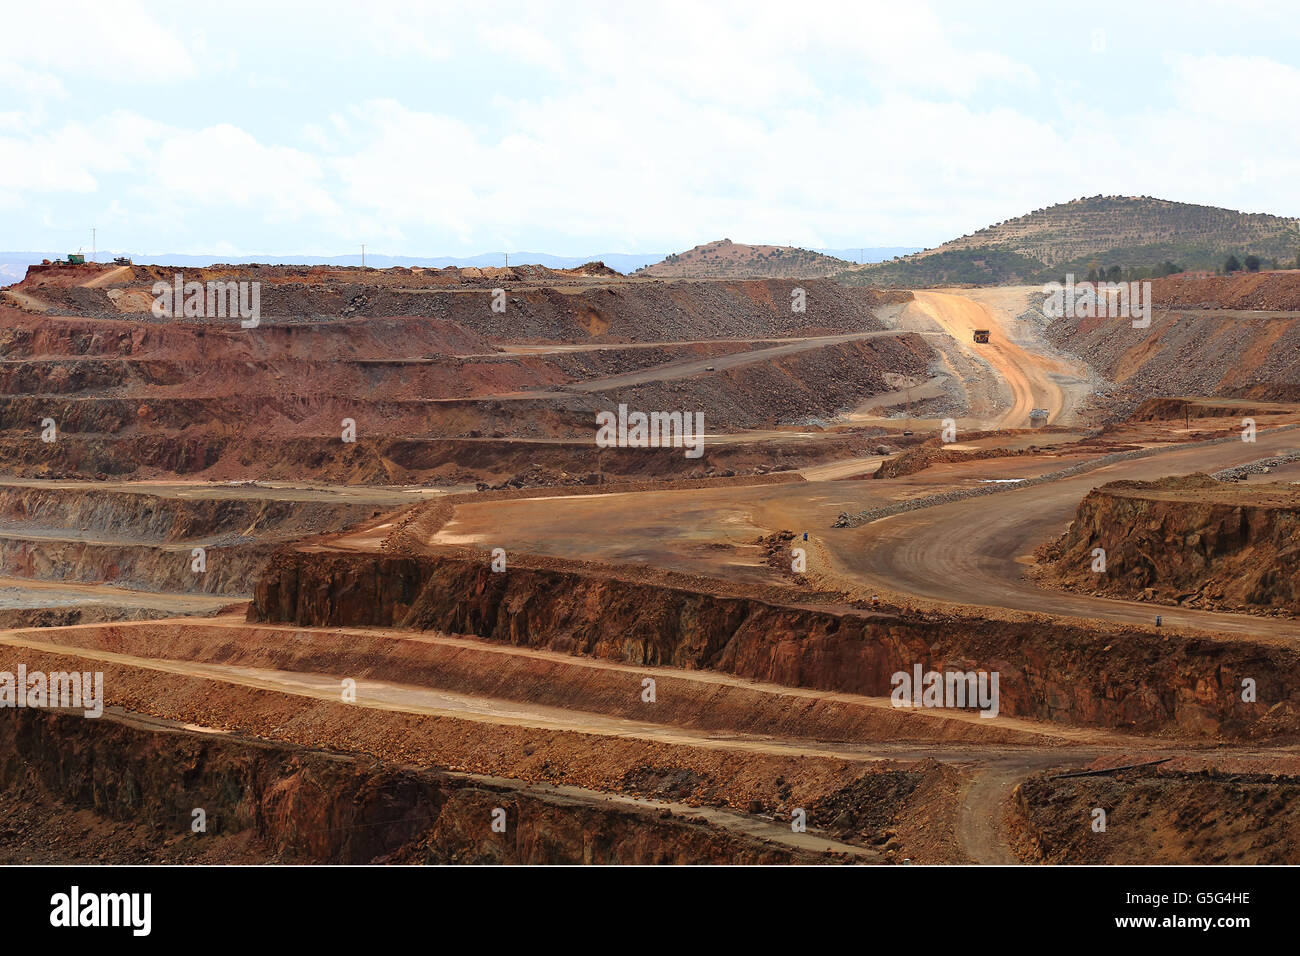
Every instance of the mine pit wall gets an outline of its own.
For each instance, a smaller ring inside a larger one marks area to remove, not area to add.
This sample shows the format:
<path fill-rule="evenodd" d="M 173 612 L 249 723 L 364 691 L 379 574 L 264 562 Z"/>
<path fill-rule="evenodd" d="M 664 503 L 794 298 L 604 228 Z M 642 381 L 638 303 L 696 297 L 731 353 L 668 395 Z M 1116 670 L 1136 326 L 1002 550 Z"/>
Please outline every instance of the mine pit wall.
<path fill-rule="evenodd" d="M 705 380 L 677 380 L 657 382 L 620 390 L 596 393 L 586 400 L 601 409 L 616 409 L 621 402 L 632 409 L 703 409 L 707 430 L 754 428 L 818 419 L 827 420 L 854 409 L 864 397 L 895 391 L 883 377 L 888 373 L 925 377 L 937 355 L 925 338 L 913 332 L 898 336 L 847 342 L 712 373 Z"/>
<path fill-rule="evenodd" d="M 575 572 L 512 566 L 508 573 L 492 573 L 486 554 L 481 562 L 450 556 L 331 555 L 286 549 L 277 553 L 257 587 L 249 619 L 314 626 L 398 626 L 474 635 L 506 643 L 641 664 L 715 670 L 781 684 L 878 696 L 892 694 L 891 675 L 920 663 L 927 670 L 986 670 L 1000 673 L 1000 714 L 1077 725 L 1179 735 L 1263 736 L 1300 730 L 1300 654 L 1290 649 L 1244 641 L 1226 642 L 1115 627 L 1100 633 L 1048 618 L 1006 621 L 936 615 L 888 617 L 789 606 L 635 583 Z M 1242 677 L 1257 681 L 1257 702 L 1241 701 Z"/>
<path fill-rule="evenodd" d="M 483 370 L 502 373 L 502 364 L 459 362 L 442 370 L 442 382 L 433 382 L 429 365 L 404 368 L 350 365 L 345 357 L 329 368 L 303 363 L 239 367 L 222 379 L 222 370 L 196 364 L 185 388 L 165 391 L 144 384 L 106 385 L 95 369 L 75 376 L 61 363 L 29 368 L 21 381 L 6 390 L 0 382 L 0 432 L 33 434 L 33 425 L 48 417 L 57 422 L 61 439 L 187 433 L 212 438 L 245 434 L 262 439 L 320 435 L 338 440 L 340 419 L 351 416 L 365 437 L 421 436 L 455 438 L 498 430 L 515 437 L 593 437 L 596 412 L 626 404 L 633 409 L 703 411 L 710 431 L 770 426 L 816 418 L 828 418 L 854 407 L 863 396 L 891 392 L 884 373 L 924 375 L 936 355 L 926 339 L 914 332 L 826 345 L 710 373 L 595 392 L 571 391 L 558 397 L 499 400 L 490 395 L 563 388 L 572 382 L 538 359 L 519 358 L 517 367 L 491 381 Z"/>
<path fill-rule="evenodd" d="M 177 611 L 170 609 L 150 608 L 109 603 L 62 605 L 47 607 L 23 607 L 0 610 L 0 629 L 37 628 L 53 628 L 84 624 L 111 622 L 153 620 L 176 617 Z"/>
<path fill-rule="evenodd" d="M 81 584 L 99 584 L 144 591 L 225 595 L 235 598 L 249 596 L 259 575 L 277 546 L 274 542 L 250 541 L 231 546 L 205 546 L 205 569 L 201 574 L 192 569 L 192 550 L 189 546 L 111 545 L 81 542 L 0 537 L 0 574 L 12 577 Z"/>
<path fill-rule="evenodd" d="M 1151 297 L 1155 308 L 1150 327 L 1135 329 L 1127 318 L 1066 316 L 1049 322 L 1046 335 L 1051 344 L 1080 357 L 1106 378 L 1130 390 L 1122 404 L 1135 407 L 1142 399 L 1176 395 L 1244 396 L 1260 400 L 1288 401 L 1300 396 L 1300 378 L 1294 358 L 1300 348 L 1300 273 L 1264 273 L 1194 280 L 1165 278 L 1151 282 Z M 1292 313 L 1271 316 L 1250 313 Z"/>
<path fill-rule="evenodd" d="M 482 640 L 430 640 L 418 632 L 349 630 L 346 634 L 314 629 L 214 626 L 173 621 L 145 627 L 68 628 L 22 637 L 59 646 L 74 654 L 107 651 L 136 657 L 306 673 L 328 673 L 567 710 L 718 733 L 758 735 L 824 741 L 911 740 L 997 744 L 1044 744 L 1043 736 L 981 721 L 920 717 L 911 710 L 886 708 L 842 696 L 814 698 L 748 682 L 703 682 L 660 669 L 655 671 L 656 701 L 641 700 L 643 669 L 592 667 L 580 658 L 511 653 Z"/>
<path fill-rule="evenodd" d="M 488 341 L 458 325 L 430 318 L 376 317 L 362 323 L 344 323 L 259 326 L 255 334 L 240 328 L 237 320 L 150 320 L 144 316 L 120 316 L 112 308 L 109 321 L 93 318 L 35 315 L 0 306 L 0 354 L 9 359 L 112 358 L 185 363 L 191 375 L 219 361 L 261 362 L 279 365 L 287 361 L 364 356 L 370 358 L 465 354 L 492 351 Z"/>
<path fill-rule="evenodd" d="M 474 290 L 402 294 L 377 290 L 397 312 L 382 313 L 378 298 L 348 319 L 307 319 L 326 302 L 325 314 L 353 297 L 333 301 L 336 290 L 282 289 L 292 320 L 243 331 L 230 319 L 210 322 L 159 320 L 138 316 L 50 317 L 0 307 L 0 460 L 11 475 L 52 478 L 196 476 L 298 479 L 379 484 L 500 482 L 547 454 L 561 470 L 560 451 L 576 456 L 586 472 L 607 471 L 622 475 L 679 474 L 730 467 L 736 452 L 718 445 L 707 450 L 706 460 L 603 455 L 593 448 L 597 412 L 625 403 L 636 410 L 702 411 L 710 433 L 774 427 L 810 428 L 854 407 L 862 395 L 888 392 L 884 371 L 924 373 L 936 355 L 922 335 L 900 333 L 827 345 L 712 372 L 588 393 L 571 387 L 578 381 L 640 369 L 648 362 L 761 348 L 773 337 L 886 331 L 874 310 L 899 295 L 844 288 L 822 279 L 806 283 L 755 281 L 689 283 L 634 282 L 608 287 L 516 290 L 507 316 L 493 314 Z M 492 343 L 507 336 L 514 342 L 620 344 L 676 341 L 667 347 L 548 355 L 505 355 Z M 546 450 L 498 438 L 572 438 L 573 448 Z M 50 289 L 49 294 L 94 299 L 119 289 Z M 809 310 L 792 313 L 790 292 L 807 285 Z M 356 444 L 342 442 L 343 419 L 356 422 Z M 43 420 L 54 420 L 58 441 L 42 441 Z M 531 392 L 549 397 L 499 399 Z"/>
<path fill-rule="evenodd" d="M 91 660 L 101 673 L 109 715 L 94 722 L 112 721 L 114 713 L 142 714 L 256 740 L 429 768 L 452 768 L 455 772 L 579 787 L 585 790 L 680 801 L 691 806 L 718 807 L 788 819 L 792 807 L 807 807 L 809 827 L 829 829 L 855 845 L 888 843 L 894 827 L 934 826 L 933 806 L 921 810 L 929 824 L 917 820 L 909 793 L 912 788 L 945 794 L 960 788 L 959 770 L 935 763 L 895 765 L 813 753 L 764 753 L 727 747 L 698 746 L 621 734 L 602 735 L 375 707 L 248 686 L 167 670 L 164 678 L 156 667 L 86 656 L 79 648 L 53 650 L 19 644 L 0 646 L 3 668 L 15 673 L 19 663 L 47 673 L 84 669 Z M 923 852 L 950 860 L 952 853 L 941 847 Z M 0 711 L 0 723 L 16 711 Z M 948 816 L 957 809 L 948 802 L 944 813 Z M 20 798 L 11 805 L 26 806 L 31 802 Z"/>
<path fill-rule="evenodd" d="M 23 710 L 0 713 L 0 789 L 25 801 L 96 813 L 101 820 L 130 825 L 142 833 L 131 842 L 114 832 L 107 862 L 198 862 L 210 853 L 220 862 L 596 864 L 786 863 L 827 861 L 826 856 L 776 846 L 710 825 L 662 818 L 652 811 L 562 801 L 491 785 L 470 778 L 326 754 L 291 746 L 147 729 L 109 719 L 91 720 L 56 712 Z M 506 810 L 507 833 L 491 832 L 492 811 Z M 205 810 L 207 833 L 191 832 L 194 807 Z"/>
<path fill-rule="evenodd" d="M 262 283 L 259 335 L 287 318 L 308 329 L 342 317 L 386 321 L 402 316 L 456 324 L 463 335 L 526 341 L 584 342 L 588 341 L 647 342 L 757 336 L 779 337 L 878 329 L 884 327 L 872 314 L 881 305 L 910 298 L 910 293 L 884 292 L 842 286 L 825 278 L 653 282 L 616 280 L 607 284 L 525 288 L 506 285 L 507 301 L 505 314 L 492 311 L 493 292 L 501 283 L 493 280 L 457 289 L 397 290 L 361 284 Z M 129 319 L 145 327 L 178 324 L 173 318 L 156 318 L 146 311 L 123 314 L 109 288 L 43 287 L 32 292 L 60 312 L 89 317 Z M 241 333 L 237 317 L 200 320 L 218 332 Z M 796 288 L 805 292 L 806 311 L 795 312 L 791 307 Z"/>
<path fill-rule="evenodd" d="M 1228 418 L 1236 421 L 1224 423 L 1227 428 L 1238 429 L 1241 417 L 1265 415 L 1285 409 L 1262 402 L 1257 406 L 1235 403 L 1205 403 L 1191 399 L 1170 397 L 1149 399 L 1141 403 L 1129 417 L 1130 421 L 1145 422 L 1174 421 L 1187 418 Z"/>
<path fill-rule="evenodd" d="M 1069 530 L 1061 539 L 1043 548 L 1044 578 L 1072 589 L 1130 598 L 1141 596 L 1146 588 L 1156 589 L 1155 597 L 1169 602 L 1191 598 L 1208 606 L 1232 609 L 1278 610 L 1300 615 L 1300 508 L 1141 496 L 1141 492 L 1117 493 L 1104 486 L 1090 492 L 1080 504 Z M 1097 574 L 1091 570 L 1094 548 L 1106 550 L 1106 572 Z M 1250 494 L 1262 494 L 1285 486 L 1252 483 Z M 1200 479 L 1212 486 L 1212 479 Z"/>
<path fill-rule="evenodd" d="M 829 436 L 816 442 L 797 439 L 749 443 L 706 444 L 703 458 L 686 458 L 683 449 L 635 448 L 598 448 L 593 441 L 541 443 L 461 439 L 373 439 L 359 433 L 356 443 L 344 444 L 338 437 L 288 438 L 279 441 L 230 436 L 194 435 L 70 436 L 47 445 L 35 433 L 0 435 L 0 457 L 13 475 L 38 478 L 107 478 L 136 480 L 169 476 L 299 481 L 305 479 L 361 485 L 426 484 L 472 484 L 478 480 L 499 481 L 536 466 L 580 476 L 595 473 L 610 478 L 693 478 L 712 473 L 769 471 L 782 465 L 791 468 L 871 454 L 884 430 L 867 429 Z"/>
<path fill-rule="evenodd" d="M 1157 306 L 1172 309 L 1180 308 L 1279 311 L 1300 311 L 1300 274 L 1292 272 L 1262 272 L 1210 277 L 1194 280 L 1165 278 L 1152 281 L 1152 300 Z"/>
<path fill-rule="evenodd" d="M 51 528 L 76 528 L 107 536 L 118 535 L 168 542 L 180 542 L 228 533 L 263 536 L 269 533 L 300 536 L 320 530 L 323 523 L 331 528 L 373 516 L 374 506 L 363 504 L 232 497 L 165 497 L 141 491 L 127 492 L 109 489 L 11 485 L 0 487 L 0 530 L 14 524 L 31 524 Z"/>
<path fill-rule="evenodd" d="M 248 596 L 270 555 L 285 541 L 322 531 L 336 531 L 377 514 L 378 509 L 369 504 L 221 498 L 183 498 L 80 488 L 0 486 L 0 575 L 83 584 L 107 584 L 139 590 Z M 204 547 L 206 570 L 197 574 L 192 568 L 192 547 Z"/>

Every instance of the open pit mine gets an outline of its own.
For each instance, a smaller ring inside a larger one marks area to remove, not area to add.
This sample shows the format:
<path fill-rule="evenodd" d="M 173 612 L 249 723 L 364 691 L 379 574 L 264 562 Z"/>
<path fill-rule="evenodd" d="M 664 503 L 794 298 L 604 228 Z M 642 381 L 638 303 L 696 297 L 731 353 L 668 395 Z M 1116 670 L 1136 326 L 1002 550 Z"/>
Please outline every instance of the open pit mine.
<path fill-rule="evenodd" d="M 1046 314 L 1040 287 L 883 290 L 826 280 L 626 277 L 595 262 L 574 270 L 219 266 L 185 271 L 176 300 L 159 309 L 158 287 L 177 288 L 174 268 L 90 263 L 33 265 L 0 301 L 0 863 L 345 863 L 702 864 L 1300 863 L 1300 273 L 1155 280 L 1149 321 Z"/>

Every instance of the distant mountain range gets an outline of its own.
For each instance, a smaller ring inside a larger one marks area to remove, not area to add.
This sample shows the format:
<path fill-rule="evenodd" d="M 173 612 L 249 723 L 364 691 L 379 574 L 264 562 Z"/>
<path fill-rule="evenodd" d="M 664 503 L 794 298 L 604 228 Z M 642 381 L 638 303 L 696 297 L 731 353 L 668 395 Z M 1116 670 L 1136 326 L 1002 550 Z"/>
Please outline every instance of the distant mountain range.
<path fill-rule="evenodd" d="M 1229 255 L 1243 261 L 1248 254 L 1289 267 L 1300 255 L 1300 220 L 1145 197 L 1095 196 L 1043 208 L 897 260 L 847 270 L 833 277 L 845 283 L 895 285 L 905 287 L 965 283 L 985 284 L 1053 281 L 1072 273 L 1081 280 L 1092 270 L 1118 269 L 1128 279 L 1165 271 L 1221 268 Z"/>
<path fill-rule="evenodd" d="M 1129 279 L 1181 269 L 1217 269 L 1230 257 L 1256 256 L 1265 264 L 1293 265 L 1300 254 L 1300 219 L 1143 197 L 1094 196 L 1042 208 L 922 251 L 912 247 L 876 247 L 817 249 L 735 243 L 728 239 L 715 240 L 679 253 L 610 253 L 575 256 L 520 252 L 509 253 L 510 265 L 535 264 L 554 269 L 570 269 L 596 260 L 621 273 L 660 278 L 768 278 L 831 277 L 845 283 L 920 287 L 949 284 L 1042 283 L 1072 274 L 1081 279 L 1094 271 L 1118 273 Z M 321 257 L 152 254 L 125 253 L 134 261 L 182 268 L 207 266 L 218 262 L 356 266 L 362 263 L 358 254 Z M 477 267 L 506 265 L 506 253 L 488 253 L 464 258 L 366 255 L 366 265 L 375 267 Z M 19 281 L 29 264 L 64 256 L 66 252 L 0 252 L 0 285 Z M 102 250 L 97 257 L 101 263 L 123 253 Z"/>

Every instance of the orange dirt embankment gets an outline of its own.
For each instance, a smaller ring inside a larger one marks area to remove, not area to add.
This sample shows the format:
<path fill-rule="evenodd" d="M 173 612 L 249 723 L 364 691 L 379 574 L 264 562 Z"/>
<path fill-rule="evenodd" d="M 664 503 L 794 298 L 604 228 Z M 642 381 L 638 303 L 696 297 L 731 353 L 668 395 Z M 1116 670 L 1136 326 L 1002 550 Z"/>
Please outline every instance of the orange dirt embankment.
<path fill-rule="evenodd" d="M 1135 446 L 1088 440 L 1061 444 L 1049 443 L 1018 448 L 1008 447 L 994 447 L 978 449 L 950 448 L 948 444 L 962 444 L 990 437 L 1006 438 L 1027 434 L 1051 434 L 1037 429 L 1010 429 L 1004 430 L 971 432 L 958 435 L 953 443 L 944 443 L 941 438 L 931 438 L 883 462 L 878 470 L 871 475 L 872 479 L 889 479 L 903 477 L 924 471 L 936 464 L 1026 456 L 1092 453 L 1103 455 L 1132 450 Z"/>
<path fill-rule="evenodd" d="M 986 670 L 1000 673 L 1001 713 L 1069 724 L 1171 734 L 1245 736 L 1300 729 L 1300 654 L 1285 647 L 1249 641 L 1229 641 L 1044 618 L 1018 622 L 938 614 L 877 615 L 852 609 L 786 604 L 611 578 L 597 570 L 560 569 L 516 555 L 505 573 L 492 572 L 489 557 L 336 553 L 288 548 L 278 551 L 257 587 L 249 619 L 317 626 L 399 626 L 475 635 L 498 641 L 632 663 L 715 670 L 774 683 L 889 697 L 892 674 L 921 665 L 927 670 Z M 1255 678 L 1260 691 L 1256 702 L 1242 702 L 1239 687 L 1243 676 Z"/>
<path fill-rule="evenodd" d="M 367 320 L 295 325 L 260 324 L 256 330 L 240 328 L 238 320 L 218 319 L 207 325 L 197 320 L 131 321 L 87 317 L 35 315 L 4 309 L 5 322 L 0 332 L 0 353 L 11 359 L 104 359 L 167 362 L 200 366 L 216 362 L 272 362 L 278 364 L 295 361 L 407 359 L 434 356 L 448 356 L 493 351 L 486 339 L 453 322 L 430 317 L 386 316 Z"/>
<path fill-rule="evenodd" d="M 1144 767 L 1111 775 L 1052 780 L 1047 774 L 1036 775 L 1018 786 L 1009 818 L 1015 844 L 1023 861 L 1054 864 L 1185 865 L 1295 865 L 1300 857 L 1300 777 L 1266 774 L 1170 771 Z M 1094 809 L 1106 811 L 1106 831 L 1093 832 Z"/>
<path fill-rule="evenodd" d="M 1152 281 L 1151 301 L 1159 308 L 1172 309 L 1180 308 L 1276 311 L 1300 311 L 1300 271 L 1217 276 L 1200 279 L 1158 279 Z"/>
<path fill-rule="evenodd" d="M 1237 485 L 1197 475 L 1149 482 L 1121 481 L 1103 485 L 1085 496 L 1066 535 L 1039 550 L 1043 583 L 1098 594 L 1204 608 L 1300 613 L 1300 486 L 1286 483 Z M 1094 570 L 1096 548 L 1105 550 L 1105 571 Z"/>
<path fill-rule="evenodd" d="M 61 314 L 106 318 L 130 315 L 150 324 L 174 320 L 152 317 L 154 275 L 165 281 L 183 272 L 187 281 L 259 281 L 261 326 L 397 316 L 447 320 L 493 340 L 519 342 L 665 342 L 698 339 L 817 335 L 884 328 L 872 313 L 881 306 L 910 298 L 911 294 L 847 287 L 826 279 L 766 279 L 669 282 L 611 276 L 596 277 L 488 275 L 450 277 L 429 272 L 396 274 L 396 270 L 329 277 L 307 274 L 290 281 L 271 281 L 263 268 L 236 267 L 217 276 L 137 266 L 125 280 L 93 287 L 30 277 L 12 288 Z M 216 328 L 238 328 L 238 320 L 227 317 L 201 320 Z M 795 312 L 791 307 L 796 290 L 802 290 L 806 310 Z"/>
<path fill-rule="evenodd" d="M 1154 422 L 1209 418 L 1230 418 L 1257 417 L 1273 415 L 1295 416 L 1297 409 L 1294 404 L 1261 400 L 1227 399 L 1217 400 L 1205 398 L 1161 397 L 1149 399 L 1141 403 L 1128 418 L 1132 422 Z M 1224 427 L 1238 427 L 1233 423 L 1227 423 Z"/>
<path fill-rule="evenodd" d="M 64 863 L 278 863 L 663 864 L 833 862 L 825 855 L 776 845 L 707 823 L 635 807 L 568 799 L 450 774 L 328 754 L 291 745 L 247 741 L 225 735 L 182 733 L 108 719 L 93 721 L 58 713 L 21 711 L 0 718 L 0 809 L 7 831 L 0 862 L 17 863 L 33 859 Z M 495 808 L 506 810 L 506 833 L 494 833 L 490 826 Z M 192 832 L 193 808 L 204 809 L 206 832 Z"/>
<path fill-rule="evenodd" d="M 453 638 L 406 631 L 361 631 L 225 626 L 225 622 L 197 626 L 173 621 L 132 627 L 61 628 L 25 635 L 41 642 L 53 642 L 65 648 L 108 651 L 140 657 L 306 673 L 323 673 L 360 680 L 388 682 L 546 708 L 556 708 L 717 733 L 758 735 L 821 741 L 919 741 L 1050 746 L 1064 742 L 1061 738 L 985 721 L 948 718 L 943 712 L 881 706 L 880 701 L 835 694 L 817 695 L 773 685 L 755 684 L 713 675 L 617 665 L 539 651 L 509 649 L 477 639 Z M 654 702 L 642 700 L 642 680 L 652 674 L 657 690 Z"/>

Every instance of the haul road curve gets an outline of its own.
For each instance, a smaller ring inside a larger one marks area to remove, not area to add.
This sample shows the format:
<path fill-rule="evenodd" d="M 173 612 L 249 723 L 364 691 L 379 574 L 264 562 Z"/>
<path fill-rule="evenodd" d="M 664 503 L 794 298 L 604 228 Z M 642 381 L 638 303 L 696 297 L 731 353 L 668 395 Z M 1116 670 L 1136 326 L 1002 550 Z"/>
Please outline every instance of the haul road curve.
<path fill-rule="evenodd" d="M 857 584 L 956 605 L 991 607 L 1149 625 L 1159 613 L 1166 623 L 1224 634 L 1300 637 L 1300 623 L 1249 615 L 1208 612 L 1041 589 L 1023 576 L 1035 548 L 1065 531 L 1081 499 L 1093 488 L 1115 479 L 1142 480 L 1217 470 L 1300 448 L 1300 431 L 1261 429 L 1254 443 L 1232 442 L 1169 448 L 1142 459 L 1117 462 L 1069 479 L 1011 490 L 981 498 L 941 504 L 880 519 L 855 529 L 827 531 L 826 544 L 837 574 Z M 1001 421 L 1010 428 L 1028 401 L 1045 402 L 1054 415 L 1071 406 L 1070 389 L 1063 388 L 1050 377 L 1064 366 L 1057 359 L 1008 342 L 987 354 L 990 368 L 1017 401 Z M 916 292 L 921 307 L 960 340 L 976 327 L 991 327 L 997 337 L 1008 310 L 991 309 L 964 296 L 950 293 Z M 971 290 L 992 301 L 1012 302 L 1016 290 Z M 1008 459 L 988 461 L 989 476 L 994 477 Z"/>

